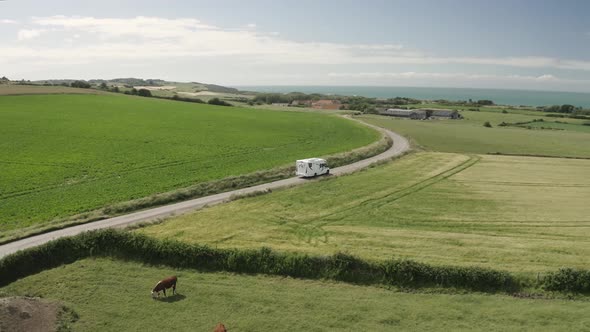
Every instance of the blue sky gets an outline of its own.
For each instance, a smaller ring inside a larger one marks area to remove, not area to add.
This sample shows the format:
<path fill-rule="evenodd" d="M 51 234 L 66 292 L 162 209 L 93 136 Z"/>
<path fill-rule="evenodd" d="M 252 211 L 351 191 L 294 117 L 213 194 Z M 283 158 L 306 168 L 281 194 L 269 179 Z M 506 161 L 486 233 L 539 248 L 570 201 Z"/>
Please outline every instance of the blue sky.
<path fill-rule="evenodd" d="M 166 1 L 160 0 L 126 1 L 0 0 L 0 74 L 14 79 L 143 77 L 185 81 L 198 81 L 229 85 L 359 85 L 471 87 L 577 91 L 590 92 L 590 21 L 586 17 L 590 10 L 590 1 L 449 1 L 370 1 Z"/>

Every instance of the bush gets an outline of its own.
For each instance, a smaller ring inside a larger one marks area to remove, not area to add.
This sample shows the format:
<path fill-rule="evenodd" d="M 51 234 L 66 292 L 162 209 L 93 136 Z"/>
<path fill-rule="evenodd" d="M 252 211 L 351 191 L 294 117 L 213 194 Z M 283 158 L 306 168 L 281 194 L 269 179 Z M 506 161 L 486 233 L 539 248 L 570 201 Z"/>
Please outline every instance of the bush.
<path fill-rule="evenodd" d="M 492 126 L 490 122 L 488 121 L 486 121 L 483 125 L 483 126 L 488 128 L 492 128 Z"/>
<path fill-rule="evenodd" d="M 91 85 L 84 81 L 78 80 L 71 83 L 70 86 L 76 88 L 87 88 L 87 89 L 91 87 Z"/>
<path fill-rule="evenodd" d="M 584 270 L 565 268 L 549 274 L 542 280 L 542 285 L 545 289 L 553 291 L 571 292 L 580 293 L 586 293 L 590 292 L 590 270 Z"/>
<path fill-rule="evenodd" d="M 233 105 L 222 100 L 216 97 L 217 98 L 213 98 L 208 101 L 208 104 L 222 106 L 233 106 Z"/>
<path fill-rule="evenodd" d="M 146 97 L 152 97 L 150 90 L 141 88 L 137 91 L 137 95 L 139 96 Z"/>

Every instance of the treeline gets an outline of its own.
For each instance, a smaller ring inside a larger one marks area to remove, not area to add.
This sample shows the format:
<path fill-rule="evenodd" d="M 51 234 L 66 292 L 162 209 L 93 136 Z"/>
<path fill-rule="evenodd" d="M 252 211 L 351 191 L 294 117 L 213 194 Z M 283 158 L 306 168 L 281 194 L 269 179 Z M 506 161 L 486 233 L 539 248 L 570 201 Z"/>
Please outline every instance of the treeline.
<path fill-rule="evenodd" d="M 448 106 L 470 106 L 475 107 L 488 106 L 492 106 L 497 105 L 491 100 L 474 100 L 470 99 L 463 101 L 464 100 L 452 101 L 444 99 L 437 99 L 432 101 L 432 102 L 443 105 Z"/>
<path fill-rule="evenodd" d="M 326 97 L 320 94 L 308 94 L 297 92 L 293 92 L 289 93 L 257 93 L 256 96 L 251 101 L 258 104 L 286 103 L 291 103 L 295 101 L 319 100 Z"/>
<path fill-rule="evenodd" d="M 565 105 L 557 105 L 538 107 L 537 109 L 544 112 L 559 113 L 567 114 L 572 115 L 590 115 L 590 109 L 585 109 L 581 107 L 577 107 L 573 105 L 567 104 L 563 104 Z"/>
<path fill-rule="evenodd" d="M 271 104 L 275 103 L 290 104 L 295 101 L 306 102 L 312 102 L 324 99 L 331 100 L 337 100 L 343 105 L 340 109 L 354 110 L 366 113 L 375 113 L 377 108 L 397 107 L 401 105 L 418 104 L 422 102 L 417 99 L 401 97 L 382 99 L 358 96 L 350 96 L 328 95 L 315 93 L 311 94 L 307 94 L 299 92 L 292 92 L 290 93 L 259 93 L 251 100 L 250 104 Z M 295 106 L 310 106 L 303 103 L 294 105 Z"/>

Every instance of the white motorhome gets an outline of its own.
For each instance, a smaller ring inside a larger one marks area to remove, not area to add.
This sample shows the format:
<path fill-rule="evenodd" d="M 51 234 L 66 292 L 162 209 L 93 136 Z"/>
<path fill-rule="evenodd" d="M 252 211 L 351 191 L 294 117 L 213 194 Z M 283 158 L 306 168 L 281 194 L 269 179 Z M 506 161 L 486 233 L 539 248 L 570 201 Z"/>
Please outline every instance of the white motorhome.
<path fill-rule="evenodd" d="M 308 159 L 296 160 L 296 175 L 302 177 L 312 177 L 316 176 L 330 173 L 330 169 L 327 165 L 326 160 L 318 158 L 310 158 Z"/>

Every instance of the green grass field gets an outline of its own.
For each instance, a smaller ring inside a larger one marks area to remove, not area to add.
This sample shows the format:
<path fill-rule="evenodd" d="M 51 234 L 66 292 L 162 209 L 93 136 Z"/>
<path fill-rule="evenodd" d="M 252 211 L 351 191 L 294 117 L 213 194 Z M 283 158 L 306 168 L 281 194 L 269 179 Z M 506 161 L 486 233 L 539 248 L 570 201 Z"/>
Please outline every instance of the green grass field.
<path fill-rule="evenodd" d="M 590 310 L 590 302 L 582 301 L 521 299 L 507 296 L 475 294 L 449 294 L 407 293 L 375 287 L 357 286 L 342 283 L 300 280 L 288 278 L 240 275 L 221 273 L 202 273 L 192 270 L 175 270 L 107 259 L 87 259 L 22 279 L 0 290 L 0 296 L 19 295 L 32 295 L 62 302 L 79 315 L 79 320 L 72 325 L 73 331 L 156 331 L 161 330 L 192 331 L 211 331 L 218 322 L 223 322 L 230 331 L 368 331 L 391 330 L 427 330 L 431 331 L 466 330 L 497 331 L 516 330 L 561 331 L 590 329 L 590 319 L 586 313 Z M 178 295 L 160 301 L 151 299 L 150 291 L 157 281 L 168 275 L 178 275 Z"/>
<path fill-rule="evenodd" d="M 407 258 L 434 264 L 457 265 L 476 265 L 530 274 L 565 267 L 590 268 L 590 240 L 584 235 L 590 226 L 587 199 L 590 195 L 590 181 L 586 175 L 590 167 L 590 160 L 496 156 L 484 156 L 441 153 L 416 153 L 392 163 L 349 176 L 305 185 L 206 209 L 137 230 L 151 236 L 222 247 L 256 248 L 265 245 L 281 250 L 326 253 L 343 251 L 369 259 Z"/>
<path fill-rule="evenodd" d="M 529 123 L 522 126 L 529 126 L 535 129 L 553 129 L 569 131 L 575 131 L 587 133 L 590 133 L 590 125 L 576 124 L 571 123 L 557 122 L 544 121 L 542 122 L 535 122 Z"/>
<path fill-rule="evenodd" d="M 17 95 L 32 95 L 59 94 L 105 94 L 105 92 L 99 90 L 74 88 L 61 86 L 52 86 L 30 85 L 2 84 L 0 84 L 0 96 Z"/>
<path fill-rule="evenodd" d="M 28 96 L 0 96 L 0 163 L 2 171 L 0 186 L 0 233 L 40 224 L 51 219 L 67 216 L 117 203 L 208 181 L 288 164 L 299 158 L 333 154 L 366 145 L 378 139 L 379 135 L 376 131 L 345 119 L 309 113 L 281 112 L 195 104 L 120 95 L 28 95 Z"/>
<path fill-rule="evenodd" d="M 483 154 L 490 153 L 495 153 L 541 155 L 569 157 L 590 157 L 590 144 L 583 144 L 590 139 L 590 133 L 580 131 L 562 130 L 531 130 L 515 127 L 497 127 L 502 122 L 512 123 L 533 121 L 537 117 L 518 114 L 509 114 L 486 112 L 474 112 L 465 111 L 461 112 L 465 119 L 461 120 L 442 120 L 420 121 L 381 116 L 362 116 L 361 118 L 367 122 L 393 130 L 410 138 L 425 149 L 434 151 Z M 584 120 L 566 119 L 567 123 L 582 124 Z M 485 121 L 489 121 L 494 128 L 482 127 Z M 555 120 L 551 118 L 543 118 L 546 122 Z"/>
<path fill-rule="evenodd" d="M 535 107 L 524 107 L 504 105 L 482 106 L 474 106 L 452 105 L 447 105 L 435 103 L 426 103 L 422 104 L 415 104 L 405 105 L 401 107 L 418 108 L 426 108 L 449 109 L 461 111 L 464 111 L 476 109 L 482 112 L 488 112 L 499 113 L 506 112 L 512 114 L 528 115 L 540 117 L 552 113 L 543 112 L 536 110 Z"/>

